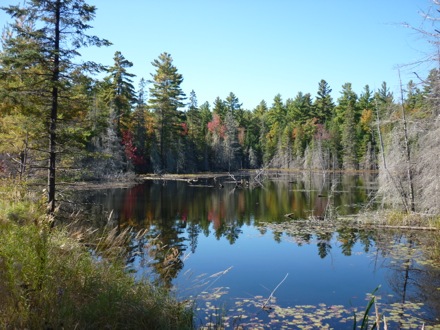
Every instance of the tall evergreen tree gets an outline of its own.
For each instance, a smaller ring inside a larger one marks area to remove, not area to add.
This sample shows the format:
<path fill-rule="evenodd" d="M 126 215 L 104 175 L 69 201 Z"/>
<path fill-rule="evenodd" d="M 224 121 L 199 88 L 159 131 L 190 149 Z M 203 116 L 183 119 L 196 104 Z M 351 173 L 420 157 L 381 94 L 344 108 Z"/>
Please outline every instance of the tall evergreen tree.
<path fill-rule="evenodd" d="M 240 103 L 239 98 L 232 92 L 230 92 L 230 93 L 225 100 L 225 102 L 224 103 L 228 113 L 229 111 L 233 116 L 233 117 L 237 122 L 239 126 L 243 126 L 244 122 L 243 121 L 244 112 L 242 108 L 242 103 Z"/>
<path fill-rule="evenodd" d="M 387 118 L 391 113 L 393 111 L 394 97 L 392 92 L 390 92 L 389 88 L 386 82 L 384 81 L 381 86 L 377 91 L 375 94 L 375 102 L 377 102 L 378 109 L 380 118 Z"/>
<path fill-rule="evenodd" d="M 216 97 L 213 104 L 213 113 L 218 115 L 219 117 L 222 121 L 225 119 L 228 109 L 225 103 L 220 97 Z"/>
<path fill-rule="evenodd" d="M 200 115 L 201 119 L 200 128 L 201 140 L 202 138 L 203 142 L 201 142 L 203 146 L 203 161 L 201 165 L 203 170 L 208 170 L 209 168 L 209 158 L 208 139 L 207 141 L 208 135 L 208 123 L 212 121 L 213 117 L 213 115 L 210 109 L 210 105 L 209 102 L 204 102 L 200 107 Z"/>
<path fill-rule="evenodd" d="M 261 118 L 267 114 L 268 108 L 267 104 L 265 100 L 262 100 L 257 106 L 254 110 L 254 115 L 259 118 Z"/>
<path fill-rule="evenodd" d="M 202 116 L 201 112 L 199 108 L 196 94 L 193 89 L 190 94 L 189 99 L 188 109 L 186 113 L 186 122 L 188 133 L 189 140 L 188 143 L 190 144 L 187 155 L 188 160 L 191 165 L 191 170 L 202 170 L 204 150 L 206 130 L 202 126 Z"/>
<path fill-rule="evenodd" d="M 208 130 L 208 124 L 212 119 L 213 115 L 210 109 L 210 105 L 209 102 L 204 102 L 200 107 L 201 123 L 200 128 L 205 138 Z"/>
<path fill-rule="evenodd" d="M 318 120 L 318 123 L 322 124 L 328 121 L 332 118 L 334 109 L 335 106 L 331 96 L 331 92 L 332 90 L 328 84 L 325 80 L 320 80 L 317 95 L 313 105 L 315 115 Z"/>
<path fill-rule="evenodd" d="M 135 109 L 131 115 L 130 128 L 133 138 L 133 143 L 135 150 L 133 150 L 133 155 L 131 155 L 133 164 L 137 173 L 145 173 L 149 170 L 147 161 L 150 148 L 150 140 L 148 137 L 148 127 L 147 120 L 149 116 L 149 112 L 147 108 L 145 92 L 146 84 L 145 80 L 142 78 L 139 83 L 139 88 L 137 94 Z"/>
<path fill-rule="evenodd" d="M 226 102 L 224 102 L 228 112 L 230 112 L 234 114 L 235 112 L 236 111 L 240 109 L 242 105 L 239 101 L 238 97 L 232 92 L 230 92 L 225 101 Z"/>
<path fill-rule="evenodd" d="M 394 101 L 394 97 L 392 92 L 390 92 L 390 90 L 386 82 L 382 82 L 381 87 L 378 89 L 377 94 L 378 99 L 384 103 L 391 103 Z"/>
<path fill-rule="evenodd" d="M 370 89 L 369 85 L 365 85 L 367 86 L 364 86 L 364 90 L 360 95 L 358 102 L 358 106 L 361 112 L 364 110 L 373 110 L 374 108 L 374 96 L 371 90 Z"/>
<path fill-rule="evenodd" d="M 338 99 L 338 104 L 335 110 L 335 115 L 333 118 L 339 128 L 342 128 L 347 109 L 352 108 L 354 112 L 357 112 L 356 106 L 358 97 L 356 93 L 353 91 L 351 83 L 345 83 L 342 87 L 341 95 Z"/>
<path fill-rule="evenodd" d="M 188 111 L 194 110 L 198 109 L 198 105 L 197 96 L 194 90 L 193 89 L 190 93 L 188 107 Z"/>
<path fill-rule="evenodd" d="M 359 143 L 358 148 L 358 158 L 364 161 L 365 169 L 375 169 L 376 164 L 376 143 L 375 134 L 376 130 L 373 129 L 373 119 L 375 118 L 374 113 L 375 108 L 374 95 L 367 84 L 359 97 L 358 106 L 360 117 L 355 119 L 357 124 L 358 139 Z"/>
<path fill-rule="evenodd" d="M 347 83 L 342 86 L 341 98 L 340 96 L 337 109 L 337 119 L 340 124 L 341 136 L 342 138 L 341 143 L 342 147 L 343 165 L 345 169 L 357 169 L 358 165 L 357 152 L 357 135 L 356 124 L 357 102 L 357 95 L 352 89 L 351 83 Z"/>
<path fill-rule="evenodd" d="M 269 163 L 273 158 L 277 150 L 279 140 L 282 133 L 287 123 L 287 110 L 284 104 L 282 99 L 281 94 L 277 94 L 274 98 L 271 108 L 267 112 L 265 116 L 267 125 L 267 132 L 264 137 L 265 141 L 264 146 L 264 153 L 263 158 L 265 163 Z"/>
<path fill-rule="evenodd" d="M 254 124 L 257 130 L 255 133 L 255 137 L 256 141 L 252 147 L 254 150 L 256 158 L 254 164 L 256 166 L 263 162 L 263 158 L 265 153 L 266 147 L 266 136 L 268 132 L 268 126 L 267 119 L 268 107 L 266 101 L 262 100 L 253 111 L 253 116 L 252 116 Z"/>
<path fill-rule="evenodd" d="M 437 116 L 440 112 L 440 69 L 432 69 L 429 74 L 426 80 L 423 92 L 425 96 L 426 100 L 427 112 L 431 112 L 432 116 Z"/>
<path fill-rule="evenodd" d="M 133 63 L 124 58 L 121 52 L 116 51 L 114 55 L 114 65 L 107 69 L 109 75 L 107 78 L 109 82 L 109 90 L 107 96 L 107 100 L 111 108 L 115 113 L 115 117 L 117 121 L 117 133 L 121 135 L 121 129 L 126 128 L 127 123 L 131 109 L 136 100 L 136 94 L 132 78 L 136 76 L 126 70 L 132 67 Z"/>
<path fill-rule="evenodd" d="M 156 133 L 157 135 L 160 164 L 156 164 L 160 170 L 174 171 L 177 161 L 177 143 L 182 130 L 180 109 L 184 107 L 185 95 L 180 86 L 183 81 L 183 77 L 173 64 L 173 60 L 170 54 L 164 52 L 156 59 L 151 64 L 156 68 L 156 72 L 152 76 L 152 81 L 153 85 L 150 89 L 150 96 L 149 103 L 151 108 L 154 112 L 156 121 Z"/>
<path fill-rule="evenodd" d="M 415 81 L 410 80 L 407 85 L 407 91 L 405 103 L 405 107 L 411 112 L 417 111 L 418 112 L 422 110 L 424 103 L 424 96 L 422 92 L 418 86 L 413 82 Z"/>
<path fill-rule="evenodd" d="M 289 119 L 295 122 L 305 123 L 308 119 L 313 118 L 314 114 L 312 102 L 310 93 L 303 94 L 302 92 L 298 92 L 294 100 L 290 100 L 290 99 L 286 102 L 288 114 Z"/>
<path fill-rule="evenodd" d="M 23 6 L 15 5 L 1 8 L 14 19 L 24 17 L 32 23 L 32 29 L 24 29 L 19 20 L 9 26 L 12 33 L 5 44 L 6 48 L 1 60 L 4 64 L 13 66 L 16 70 L 24 72 L 29 67 L 39 66 L 40 72 L 30 74 L 38 74 L 40 83 L 31 87 L 34 93 L 38 93 L 47 112 L 43 118 L 46 122 L 49 142 L 48 156 L 48 213 L 53 214 L 55 209 L 56 193 L 56 175 L 58 148 L 58 121 L 63 103 L 60 98 L 67 96 L 70 87 L 69 80 L 77 69 L 88 70 L 97 69 L 97 65 L 91 62 L 85 63 L 80 66 L 73 59 L 79 55 L 79 48 L 86 46 L 100 46 L 109 45 L 108 41 L 86 34 L 95 15 L 96 7 L 87 4 L 82 0 L 29 0 Z M 34 46 L 28 50 L 17 47 L 23 44 L 19 40 L 27 40 Z"/>
<path fill-rule="evenodd" d="M 279 126 L 284 128 L 287 122 L 287 110 L 282 100 L 281 94 L 277 94 L 274 98 L 273 103 L 270 109 L 268 110 L 267 115 L 268 122 L 271 126 L 275 124 L 277 122 Z"/>

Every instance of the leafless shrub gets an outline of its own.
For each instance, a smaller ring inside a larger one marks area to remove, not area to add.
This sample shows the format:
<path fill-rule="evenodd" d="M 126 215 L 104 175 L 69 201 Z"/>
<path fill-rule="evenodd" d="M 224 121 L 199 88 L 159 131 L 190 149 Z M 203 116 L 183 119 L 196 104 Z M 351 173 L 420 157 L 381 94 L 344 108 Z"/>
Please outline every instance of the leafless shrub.
<path fill-rule="evenodd" d="M 439 161 L 440 157 L 440 116 L 438 116 L 435 121 L 427 125 L 425 132 L 418 140 L 417 147 L 414 151 L 414 161 L 413 159 L 415 192 L 418 199 L 418 209 L 423 212 L 430 213 L 440 213 L 440 165 Z"/>
<path fill-rule="evenodd" d="M 436 213 L 440 212 L 440 172 L 438 160 L 440 156 L 440 116 L 434 121 L 425 121 L 409 122 L 408 129 L 408 133 L 411 146 L 411 161 L 410 165 L 413 172 L 413 179 L 415 195 L 415 201 L 416 211 L 428 213 Z M 379 177 L 380 186 L 379 192 L 384 198 L 384 202 L 394 207 L 407 203 L 409 198 L 407 170 L 405 161 L 404 134 L 400 126 L 396 125 L 390 132 L 387 137 L 385 152 L 387 170 L 385 171 L 383 161 L 380 165 L 381 170 Z M 408 204 L 402 207 L 407 208 Z"/>

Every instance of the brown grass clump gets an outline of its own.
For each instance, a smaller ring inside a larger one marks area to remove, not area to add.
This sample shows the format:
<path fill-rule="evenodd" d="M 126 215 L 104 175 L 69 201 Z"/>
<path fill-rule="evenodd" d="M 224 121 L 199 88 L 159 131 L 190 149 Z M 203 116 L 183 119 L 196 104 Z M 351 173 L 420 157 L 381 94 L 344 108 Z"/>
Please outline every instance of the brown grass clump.
<path fill-rule="evenodd" d="M 72 226 L 57 226 L 53 228 L 38 203 L 25 198 L 26 192 L 20 188 L 12 188 L 8 185 L 2 185 L 0 189 L 2 193 L 0 219 L 0 309 L 0 329 L 40 329 L 47 328 L 62 329 L 192 329 L 192 309 L 177 301 L 167 290 L 154 286 L 147 281 L 136 281 L 133 276 L 127 273 L 122 255 L 123 245 L 129 234 L 126 230 L 121 233 L 111 231 L 97 238 L 95 232 Z"/>

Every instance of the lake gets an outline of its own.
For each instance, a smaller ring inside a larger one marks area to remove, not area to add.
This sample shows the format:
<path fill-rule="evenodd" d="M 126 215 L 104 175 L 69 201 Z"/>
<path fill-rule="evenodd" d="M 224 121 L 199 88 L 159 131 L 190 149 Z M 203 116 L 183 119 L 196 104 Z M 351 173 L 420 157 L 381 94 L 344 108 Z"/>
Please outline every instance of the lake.
<path fill-rule="evenodd" d="M 438 242 L 438 233 L 419 231 L 395 231 L 348 227 L 345 223 L 331 219 L 345 219 L 364 209 L 374 210 L 377 186 L 374 174 L 351 175 L 312 173 L 288 173 L 278 172 L 264 179 L 246 175 L 221 176 L 196 180 L 178 181 L 153 180 L 125 189 L 107 189 L 81 192 L 77 197 L 91 213 L 90 221 L 97 227 L 108 225 L 147 231 L 142 237 L 133 237 L 127 249 L 127 264 L 138 280 L 145 278 L 173 290 L 180 299 L 195 299 L 197 314 L 196 325 L 210 327 L 221 323 L 225 328 L 302 329 L 352 329 L 354 312 L 360 320 L 373 291 L 377 288 L 376 299 L 379 312 L 387 317 L 389 328 L 421 329 L 422 324 L 440 324 L 440 272 L 431 259 Z"/>

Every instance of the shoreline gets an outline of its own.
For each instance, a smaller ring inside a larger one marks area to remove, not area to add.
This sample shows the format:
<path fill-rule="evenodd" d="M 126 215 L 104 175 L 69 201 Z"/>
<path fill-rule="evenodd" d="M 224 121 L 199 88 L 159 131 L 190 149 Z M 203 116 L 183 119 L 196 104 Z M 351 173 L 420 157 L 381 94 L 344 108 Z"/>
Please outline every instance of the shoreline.
<path fill-rule="evenodd" d="M 74 190 L 93 190 L 119 188 L 129 188 L 147 181 L 163 180 L 164 181 L 187 181 L 197 179 L 205 180 L 223 177 L 230 177 L 232 174 L 238 176 L 244 176 L 257 175 L 263 172 L 270 176 L 277 176 L 284 173 L 285 175 L 302 173 L 325 174 L 331 173 L 344 174 L 344 173 L 352 175 L 359 174 L 378 174 L 378 171 L 368 170 L 343 170 L 291 169 L 248 169 L 246 170 L 240 170 L 233 172 L 202 172 L 196 173 L 168 174 L 155 174 L 153 173 L 137 175 L 134 177 L 128 175 L 125 181 L 124 178 L 119 178 L 113 181 L 110 179 L 108 180 L 96 181 L 62 182 L 58 184 Z"/>

